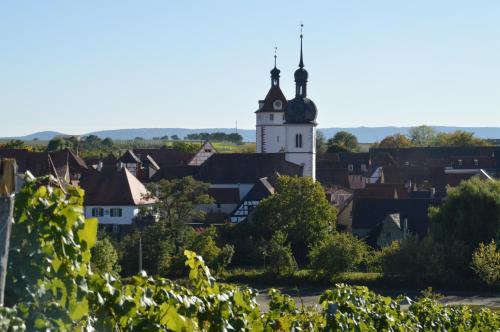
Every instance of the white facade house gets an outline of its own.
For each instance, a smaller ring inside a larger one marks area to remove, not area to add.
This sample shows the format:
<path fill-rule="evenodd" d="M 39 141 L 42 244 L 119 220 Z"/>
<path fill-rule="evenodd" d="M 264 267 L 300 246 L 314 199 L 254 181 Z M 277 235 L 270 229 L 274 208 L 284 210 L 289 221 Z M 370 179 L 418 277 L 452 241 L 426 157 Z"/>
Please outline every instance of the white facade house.
<path fill-rule="evenodd" d="M 102 205 L 86 205 L 84 208 L 84 214 L 87 219 L 93 217 L 98 218 L 100 225 L 128 225 L 132 224 L 133 219 L 137 216 L 139 212 L 139 206 L 129 205 L 104 206 Z"/>
<path fill-rule="evenodd" d="M 257 153 L 274 153 L 283 152 L 287 161 L 294 163 L 303 167 L 303 175 L 316 179 L 316 122 L 317 110 L 312 100 L 307 98 L 307 87 L 308 73 L 304 68 L 302 46 L 302 34 L 301 36 L 301 44 L 299 68 L 295 71 L 296 95 L 292 100 L 286 100 L 279 86 L 279 77 L 280 70 L 276 68 L 276 55 L 275 59 L 275 66 L 271 71 L 271 87 L 265 99 L 259 102 L 259 108 L 256 112 L 256 131 Z"/>
<path fill-rule="evenodd" d="M 141 207 L 145 207 L 155 203 L 156 199 L 152 197 L 145 187 L 122 163 L 121 166 L 117 167 L 113 165 L 107 167 L 103 167 L 100 171 L 92 172 L 83 176 L 80 182 L 80 186 L 85 190 L 84 207 L 84 213 L 86 218 L 94 217 L 99 219 L 99 225 L 131 225 L 134 219 L 138 214 Z"/>

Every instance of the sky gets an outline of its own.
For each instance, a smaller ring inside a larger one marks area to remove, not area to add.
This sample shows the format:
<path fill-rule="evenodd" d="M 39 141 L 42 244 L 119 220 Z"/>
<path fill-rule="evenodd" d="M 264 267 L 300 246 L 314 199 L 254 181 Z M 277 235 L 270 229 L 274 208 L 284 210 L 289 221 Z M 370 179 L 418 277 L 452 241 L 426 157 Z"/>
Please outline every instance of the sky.
<path fill-rule="evenodd" d="M 308 96 L 317 104 L 319 127 L 331 127 L 439 125 L 462 126 L 500 126 L 500 1 L 427 0 L 417 1 L 386 0 L 274 1 L 33 1 L 1 0 L 0 5 L 0 136 L 23 135 L 38 131 L 53 130 L 69 134 L 79 134 L 106 129 L 163 127 L 203 128 L 226 127 L 254 128 L 258 100 L 264 98 L 270 86 L 269 71 L 272 67 L 274 47 L 278 47 L 278 67 L 282 70 L 281 87 L 288 99 L 294 98 L 293 74 L 299 62 L 299 25 L 304 23 L 304 62 L 309 74 Z"/>

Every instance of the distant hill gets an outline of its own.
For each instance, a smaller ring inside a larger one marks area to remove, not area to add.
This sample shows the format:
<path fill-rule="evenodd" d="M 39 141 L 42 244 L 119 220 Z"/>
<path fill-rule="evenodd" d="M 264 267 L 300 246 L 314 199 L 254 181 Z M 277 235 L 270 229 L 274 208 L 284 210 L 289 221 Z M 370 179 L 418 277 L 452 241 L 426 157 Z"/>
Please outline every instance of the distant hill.
<path fill-rule="evenodd" d="M 59 132 L 53 131 L 44 131 L 40 132 L 35 132 L 35 133 L 24 136 L 14 137 L 6 137 L 0 138 L 0 139 L 4 140 L 5 139 L 19 139 L 27 141 L 36 139 L 39 140 L 49 140 L 56 136 L 66 136 L 68 135 Z"/>
<path fill-rule="evenodd" d="M 88 135 L 92 134 L 104 138 L 109 137 L 113 139 L 133 139 L 137 137 L 148 139 L 155 137 L 178 135 L 181 139 L 189 134 L 206 132 L 211 133 L 215 132 L 234 133 L 235 128 L 211 128 L 199 129 L 177 128 L 141 128 L 137 129 L 123 129 L 99 131 L 83 134 Z M 337 131 L 347 131 L 357 136 L 359 142 L 366 143 L 370 143 L 382 140 L 384 137 L 398 133 L 404 134 L 408 134 L 411 127 L 389 127 L 362 127 L 340 128 L 318 128 L 327 138 L 331 138 Z M 480 138 L 500 139 L 500 127 L 462 127 L 432 126 L 436 131 L 447 132 L 458 130 L 473 132 Z M 25 140 L 31 140 L 35 139 L 44 140 L 48 140 L 56 136 L 66 135 L 59 132 L 49 131 L 45 131 L 15 138 Z M 244 141 L 252 142 L 255 141 L 256 135 L 254 129 L 238 129 L 238 133 L 243 136 Z"/>

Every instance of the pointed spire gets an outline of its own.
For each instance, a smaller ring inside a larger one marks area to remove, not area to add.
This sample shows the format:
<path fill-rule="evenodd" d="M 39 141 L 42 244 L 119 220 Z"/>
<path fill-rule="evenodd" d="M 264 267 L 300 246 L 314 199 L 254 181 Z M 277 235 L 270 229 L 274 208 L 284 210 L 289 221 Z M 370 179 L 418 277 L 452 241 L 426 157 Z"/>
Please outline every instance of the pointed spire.
<path fill-rule="evenodd" d="M 275 45 L 274 50 L 274 68 L 276 68 L 277 64 L 277 48 Z"/>
<path fill-rule="evenodd" d="M 300 49 L 300 58 L 299 67 L 302 68 L 304 67 L 303 58 L 303 34 L 302 32 L 303 28 L 303 24 L 301 24 L 300 27 L 300 44 L 301 42 Z"/>

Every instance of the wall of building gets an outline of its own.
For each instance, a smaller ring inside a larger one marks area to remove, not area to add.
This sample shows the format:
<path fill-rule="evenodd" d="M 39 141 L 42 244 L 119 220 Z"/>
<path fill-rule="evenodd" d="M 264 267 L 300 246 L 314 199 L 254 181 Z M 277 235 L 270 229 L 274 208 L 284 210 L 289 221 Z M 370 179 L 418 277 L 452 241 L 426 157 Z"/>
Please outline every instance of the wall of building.
<path fill-rule="evenodd" d="M 314 125 L 310 124 L 289 124 L 285 125 L 286 135 L 286 160 L 299 165 L 303 165 L 303 176 L 307 176 L 316 179 L 316 129 Z M 302 147 L 296 147 L 296 135 L 298 134 L 302 135 Z"/>
<path fill-rule="evenodd" d="M 283 126 L 284 120 L 284 112 L 260 112 L 256 114 L 256 133 L 257 153 L 276 153 L 284 150 L 286 141 L 285 136 L 285 130 Z"/>
<path fill-rule="evenodd" d="M 93 218 L 92 213 L 92 208 L 103 208 L 105 214 L 101 217 L 97 217 L 100 224 L 110 224 L 127 225 L 132 224 L 133 218 L 137 215 L 139 211 L 139 207 L 135 206 L 84 206 L 84 214 L 86 218 Z M 110 217 L 110 208 L 122 208 L 122 217 Z"/>

